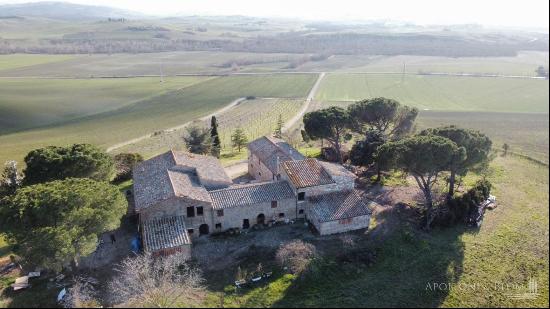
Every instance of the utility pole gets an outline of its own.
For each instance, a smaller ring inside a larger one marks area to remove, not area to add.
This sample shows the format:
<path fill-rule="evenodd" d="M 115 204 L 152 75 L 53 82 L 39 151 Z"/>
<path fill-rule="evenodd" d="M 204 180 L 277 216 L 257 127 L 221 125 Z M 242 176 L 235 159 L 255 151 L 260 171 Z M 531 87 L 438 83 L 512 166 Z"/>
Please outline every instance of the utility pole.
<path fill-rule="evenodd" d="M 163 75 L 162 64 L 162 60 L 159 65 L 160 73 L 160 82 L 162 83 L 164 82 Z"/>
<path fill-rule="evenodd" d="M 402 85 L 404 82 L 406 71 L 406 65 L 407 64 L 403 63 L 403 69 L 402 74 L 401 81 Z"/>

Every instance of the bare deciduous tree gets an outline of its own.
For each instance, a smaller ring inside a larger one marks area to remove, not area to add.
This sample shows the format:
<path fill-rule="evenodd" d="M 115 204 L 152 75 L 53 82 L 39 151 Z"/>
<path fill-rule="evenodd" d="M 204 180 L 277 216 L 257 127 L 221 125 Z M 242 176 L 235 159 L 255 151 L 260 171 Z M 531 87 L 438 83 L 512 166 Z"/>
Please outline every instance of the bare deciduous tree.
<path fill-rule="evenodd" d="M 4 168 L 3 172 L 0 176 L 0 197 L 3 195 L 9 195 L 14 194 L 16 190 L 20 187 L 22 181 L 22 177 L 18 170 L 16 161 L 7 161 Z"/>
<path fill-rule="evenodd" d="M 153 257 L 150 253 L 124 259 L 115 270 L 118 274 L 109 284 L 112 303 L 133 307 L 152 307 L 159 308 L 188 307 L 200 304 L 204 296 L 203 278 L 200 272 L 188 264 L 183 255 L 177 254 L 164 257 Z"/>
<path fill-rule="evenodd" d="M 67 289 L 67 293 L 63 300 L 63 308 L 97 308 L 101 306 L 97 299 L 97 292 L 95 286 L 98 282 L 95 279 L 87 277 L 79 277 L 74 278 L 74 285 Z"/>
<path fill-rule="evenodd" d="M 282 244 L 277 251 L 276 255 L 276 259 L 279 264 L 283 267 L 287 267 L 292 273 L 296 274 L 300 274 L 304 272 L 317 255 L 316 250 L 314 246 L 308 243 L 306 243 L 300 240 L 295 240 L 288 243 Z"/>

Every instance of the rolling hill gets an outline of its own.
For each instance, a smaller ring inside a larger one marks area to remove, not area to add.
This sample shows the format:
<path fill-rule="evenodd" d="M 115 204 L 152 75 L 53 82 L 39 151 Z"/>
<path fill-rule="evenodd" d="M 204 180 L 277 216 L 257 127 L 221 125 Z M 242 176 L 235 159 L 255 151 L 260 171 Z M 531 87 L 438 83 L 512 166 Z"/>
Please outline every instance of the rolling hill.
<path fill-rule="evenodd" d="M 143 14 L 126 10 L 103 6 L 94 6 L 75 4 L 63 2 L 31 2 L 33 3 L 14 4 L 0 5 L 0 17 L 41 17 L 54 19 L 71 20 L 93 19 L 112 18 L 135 18 L 139 17 L 144 18 Z"/>

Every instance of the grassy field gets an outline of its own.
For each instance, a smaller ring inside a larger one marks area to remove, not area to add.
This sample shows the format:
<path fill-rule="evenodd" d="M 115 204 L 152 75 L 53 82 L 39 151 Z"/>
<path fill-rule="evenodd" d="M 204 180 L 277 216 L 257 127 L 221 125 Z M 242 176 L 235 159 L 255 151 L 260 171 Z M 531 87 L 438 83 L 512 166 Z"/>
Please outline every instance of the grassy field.
<path fill-rule="evenodd" d="M 174 52 L 139 54 L 121 54 L 103 55 L 99 54 L 87 55 L 76 55 L 66 61 L 54 63 L 47 63 L 16 67 L 9 69 L 2 70 L 1 64 L 10 62 L 14 56 L 8 55 L 0 55 L 0 76 L 13 77 L 43 76 L 58 77 L 122 76 L 133 75 L 159 75 L 162 69 L 163 74 L 196 73 L 230 72 L 237 68 L 244 71 L 279 71 L 288 66 L 289 62 L 303 57 L 303 55 L 294 54 L 225 52 Z M 36 55 L 25 55 L 25 59 L 42 59 L 50 56 Z M 230 63 L 237 63 L 236 67 L 232 67 Z"/>
<path fill-rule="evenodd" d="M 373 56 L 351 55 L 335 55 L 321 61 L 308 61 L 294 67 L 289 65 L 303 59 L 306 55 L 297 54 L 271 53 L 221 52 L 205 51 L 203 52 L 173 52 L 138 54 L 84 55 L 0 55 L 0 76 L 18 77 L 39 76 L 74 76 L 79 77 L 102 76 L 115 76 L 160 74 L 161 68 L 164 74 L 230 72 L 237 70 L 245 72 L 292 71 L 363 72 L 402 72 L 404 64 L 407 73 L 438 72 L 519 75 L 534 76 L 536 68 L 540 65 L 548 67 L 548 53 L 540 52 L 521 52 L 517 57 L 459 58 L 421 56 Z"/>
<path fill-rule="evenodd" d="M 4 235 L 0 234 L 0 259 L 1 259 L 7 256 L 11 251 L 11 247 L 7 242 L 4 237 Z"/>
<path fill-rule="evenodd" d="M 9 55 L 0 55 L 0 75 L 5 70 L 7 70 L 24 67 L 40 65 L 48 63 L 57 63 L 71 59 L 75 57 L 71 55 L 48 55 L 26 54 L 13 54 Z"/>
<path fill-rule="evenodd" d="M 549 162 L 549 118 L 548 114 L 542 113 L 516 113 L 494 112 L 470 112 L 448 111 L 420 111 L 419 115 L 416 122 L 416 130 L 418 131 L 426 128 L 450 125 L 456 125 L 460 127 L 473 129 L 481 131 L 492 139 L 494 148 L 500 149 L 503 143 L 508 143 L 511 147 L 511 151 L 527 155 L 545 162 Z M 310 106 L 310 110 L 325 108 L 331 106 L 339 106 L 345 108 L 353 102 L 346 101 L 317 102 Z"/>
<path fill-rule="evenodd" d="M 418 130 L 430 127 L 436 127 L 446 125 L 455 125 L 466 128 L 478 130 L 488 135 L 492 139 L 494 148 L 500 148 L 504 142 L 511 146 L 510 151 L 521 153 L 545 162 L 549 162 L 549 114 L 510 113 L 486 112 L 452 112 L 422 111 L 418 117 L 417 126 Z"/>
<path fill-rule="evenodd" d="M 383 96 L 396 99 L 403 104 L 414 106 L 422 110 L 474 111 L 525 112 L 531 112 L 548 113 L 549 87 L 549 80 L 535 80 L 492 78 L 484 78 L 417 76 L 385 75 L 372 74 L 328 74 L 322 82 L 316 98 L 322 101 L 354 101 L 366 98 Z"/>
<path fill-rule="evenodd" d="M 521 52 L 515 57 L 471 57 L 457 58 L 443 57 L 402 55 L 398 56 L 376 56 L 354 55 L 335 55 L 324 61 L 316 62 L 308 62 L 300 67 L 301 70 L 312 70 L 342 72 L 402 72 L 405 65 L 405 71 L 410 73 L 433 72 L 468 73 L 514 75 L 519 75 L 534 76 L 536 68 L 540 65 L 548 67 L 548 53 L 542 52 Z"/>
<path fill-rule="evenodd" d="M 208 114 L 228 104 L 237 98 L 246 96 L 302 98 L 306 96 L 316 79 L 315 75 L 291 74 L 293 75 L 275 75 L 219 77 L 205 81 L 184 89 L 171 91 L 124 106 L 116 110 L 95 115 L 57 126 L 48 127 L 4 135 L 0 135 L 0 162 L 10 159 L 21 160 L 26 153 L 34 148 L 49 145 L 61 145 L 78 142 L 86 142 L 105 147 L 147 134 L 180 125 Z"/>
<path fill-rule="evenodd" d="M 0 135 L 25 129 L 65 122 L 79 118 L 115 110 L 120 108 L 167 91 L 182 88 L 207 79 L 203 77 L 178 77 L 176 78 L 166 78 L 162 84 L 158 78 L 100 79 L 0 79 L 0 126 Z"/>
<path fill-rule="evenodd" d="M 340 264 L 327 258 L 319 264 L 313 274 L 301 280 L 297 280 L 291 275 L 279 276 L 267 285 L 237 292 L 227 286 L 223 303 L 224 307 L 302 307 L 306 306 L 323 307 L 478 307 L 548 307 L 548 277 L 549 273 L 548 230 L 548 169 L 522 159 L 498 157 L 492 164 L 490 179 L 494 185 L 493 193 L 497 196 L 500 205 L 495 211 L 488 211 L 481 229 L 472 229 L 460 226 L 443 230 L 435 230 L 427 234 L 403 223 L 389 238 L 372 247 L 377 253 L 376 262 L 371 266 L 359 266 L 352 264 Z M 537 281 L 539 294 L 534 294 L 532 299 L 515 299 L 513 296 L 528 292 L 528 283 L 531 278 Z M 220 306 L 220 297 L 213 297 L 211 306 Z M 383 226 L 381 222 L 373 231 Z"/>
<path fill-rule="evenodd" d="M 233 152 L 231 144 L 231 135 L 235 129 L 239 126 L 244 130 L 247 136 L 250 141 L 261 136 L 270 134 L 274 132 L 279 115 L 281 115 L 283 122 L 289 119 L 299 111 L 304 101 L 299 99 L 267 99 L 260 98 L 252 100 L 245 100 L 230 110 L 220 115 L 216 115 L 218 120 L 219 130 L 223 153 L 228 154 Z M 185 135 L 186 129 L 183 128 L 175 130 L 162 132 L 151 137 L 118 149 L 114 152 L 138 152 L 146 157 L 150 157 L 167 150 L 172 149 L 184 149 L 182 137 Z M 194 125 L 203 126 L 207 128 L 210 126 L 210 120 L 202 122 L 197 121 Z"/>

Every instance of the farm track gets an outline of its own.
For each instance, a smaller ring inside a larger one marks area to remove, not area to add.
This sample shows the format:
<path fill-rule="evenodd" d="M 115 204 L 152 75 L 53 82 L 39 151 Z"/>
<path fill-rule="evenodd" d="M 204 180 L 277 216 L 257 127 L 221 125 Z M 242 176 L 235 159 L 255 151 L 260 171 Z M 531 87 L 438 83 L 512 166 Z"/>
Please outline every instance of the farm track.
<path fill-rule="evenodd" d="M 319 75 L 317 80 L 311 89 L 306 99 L 306 101 L 304 105 L 298 114 L 297 114 L 283 125 L 282 130 L 283 133 L 287 132 L 287 131 L 295 125 L 303 116 L 307 111 L 309 108 L 311 103 L 315 97 L 316 94 L 320 86 L 321 81 L 325 77 L 326 73 L 322 71 Z"/>
<path fill-rule="evenodd" d="M 88 77 L 80 76 L 0 76 L 0 79 L 80 79 L 84 80 L 91 79 L 119 79 L 163 77 L 163 78 L 172 77 L 184 77 L 188 76 L 205 77 L 232 76 L 276 75 L 299 74 L 309 74 L 316 75 L 328 73 L 335 74 L 378 75 L 397 75 L 420 76 L 466 77 L 479 78 L 496 78 L 519 79 L 528 79 L 543 80 L 548 78 L 535 76 L 521 75 L 482 74 L 468 73 L 434 72 L 432 73 L 414 73 L 410 72 L 406 73 L 401 72 L 381 71 L 335 71 L 331 72 L 315 71 L 274 71 L 272 72 L 247 72 L 193 73 L 182 73 L 165 75 L 155 74 L 129 75 L 118 76 L 116 75 L 92 76 Z"/>
<path fill-rule="evenodd" d="M 311 103 L 315 97 L 316 94 L 322 80 L 326 74 L 325 72 L 321 72 L 318 78 L 315 83 L 312 87 L 305 101 L 304 105 L 300 111 L 283 125 L 282 132 L 286 132 L 294 126 L 303 116 L 307 112 L 309 108 Z M 246 173 L 248 168 L 248 160 L 242 160 L 225 167 L 227 174 L 232 178 L 240 176 Z"/>
<path fill-rule="evenodd" d="M 241 160 L 237 162 L 236 162 L 224 167 L 225 170 L 228 175 L 232 179 L 245 174 L 248 172 L 248 161 L 246 160 Z"/>
<path fill-rule="evenodd" d="M 208 120 L 210 118 L 214 115 L 226 112 L 239 104 L 247 98 L 239 98 L 234 100 L 230 103 L 224 107 L 212 113 L 197 119 L 189 121 L 183 124 L 163 130 L 161 131 L 168 132 L 175 131 L 184 128 L 188 126 L 195 121 L 199 120 L 202 121 Z M 154 133 L 148 134 L 116 144 L 111 146 L 106 149 L 106 152 L 111 152 L 122 147 L 144 140 L 151 137 Z"/>

